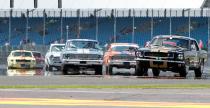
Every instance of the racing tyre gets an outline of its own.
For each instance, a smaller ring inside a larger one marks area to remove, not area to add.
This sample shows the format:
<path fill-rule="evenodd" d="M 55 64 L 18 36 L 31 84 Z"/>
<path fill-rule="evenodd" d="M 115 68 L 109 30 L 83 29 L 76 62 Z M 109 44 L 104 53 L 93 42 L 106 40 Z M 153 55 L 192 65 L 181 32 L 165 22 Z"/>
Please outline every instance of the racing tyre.
<path fill-rule="evenodd" d="M 45 68 L 46 71 L 52 71 L 53 69 L 53 67 L 49 65 L 46 65 Z"/>
<path fill-rule="evenodd" d="M 95 75 L 102 75 L 102 66 L 96 66 L 95 71 Z"/>
<path fill-rule="evenodd" d="M 138 76 L 148 76 L 148 68 L 145 68 L 139 65 L 141 64 L 138 62 L 137 63 L 135 71 L 135 75 Z"/>
<path fill-rule="evenodd" d="M 180 77 L 182 77 L 186 78 L 187 74 L 189 70 L 189 66 L 185 65 L 187 66 L 185 66 L 181 68 L 179 73 L 180 75 Z"/>
<path fill-rule="evenodd" d="M 67 70 L 63 70 L 63 75 L 68 75 L 68 71 Z"/>
<path fill-rule="evenodd" d="M 158 77 L 160 73 L 160 70 L 155 68 L 152 69 L 153 75 L 154 77 Z"/>
<path fill-rule="evenodd" d="M 49 71 L 49 69 L 48 65 L 45 65 L 45 71 Z"/>
<path fill-rule="evenodd" d="M 53 67 L 49 65 L 49 71 L 53 71 Z"/>
<path fill-rule="evenodd" d="M 195 74 L 195 78 L 201 78 L 204 68 L 204 60 L 201 60 L 200 65 L 200 67 L 194 70 Z"/>
<path fill-rule="evenodd" d="M 113 75 L 113 67 L 111 66 L 107 66 L 106 69 L 107 72 L 108 70 L 108 75 Z"/>
<path fill-rule="evenodd" d="M 63 75 L 68 75 L 68 69 L 64 67 L 62 71 Z"/>

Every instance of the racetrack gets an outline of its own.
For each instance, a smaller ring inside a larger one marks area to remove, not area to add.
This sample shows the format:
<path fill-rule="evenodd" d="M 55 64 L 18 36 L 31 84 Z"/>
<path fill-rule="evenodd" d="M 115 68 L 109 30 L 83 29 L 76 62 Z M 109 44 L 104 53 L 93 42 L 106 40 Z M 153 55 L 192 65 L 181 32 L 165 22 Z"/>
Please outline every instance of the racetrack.
<path fill-rule="evenodd" d="M 0 108 L 20 108 L 24 107 L 31 108 L 67 108 L 71 107 L 78 108 L 132 108 L 136 107 L 141 108 L 147 107 L 152 108 L 168 107 L 167 108 L 210 108 L 210 91 L 209 87 L 204 86 L 210 84 L 210 70 L 208 66 L 206 66 L 202 79 L 194 79 L 194 73 L 192 70 L 185 79 L 173 76 L 176 74 L 169 72 L 162 72 L 159 77 L 154 78 L 152 77 L 139 77 L 128 74 L 128 72 L 134 73 L 134 70 L 114 70 L 115 75 L 111 76 L 107 75 L 93 75 L 92 76 L 93 72 L 84 73 L 80 75 L 64 75 L 59 71 L 53 71 L 51 72 L 39 70 L 6 70 L 6 68 L 2 68 L 0 72 L 1 76 L 0 77 Z M 151 70 L 149 72 L 149 76 L 153 76 Z M 58 88 L 63 86 L 65 88 Z M 146 85 L 145 87 L 141 85 Z M 182 85 L 178 87 L 177 85 Z"/>
<path fill-rule="evenodd" d="M 152 108 L 158 108 L 162 107 L 173 108 L 210 108 L 210 96 L 209 89 L 23 89 L 0 89 L 0 107 L 5 108 L 18 108 L 22 107 L 33 108 L 64 108 L 68 107 L 81 108 L 114 108 L 112 107 L 119 108 L 132 108 L 136 107 L 141 108 L 147 107 Z"/>

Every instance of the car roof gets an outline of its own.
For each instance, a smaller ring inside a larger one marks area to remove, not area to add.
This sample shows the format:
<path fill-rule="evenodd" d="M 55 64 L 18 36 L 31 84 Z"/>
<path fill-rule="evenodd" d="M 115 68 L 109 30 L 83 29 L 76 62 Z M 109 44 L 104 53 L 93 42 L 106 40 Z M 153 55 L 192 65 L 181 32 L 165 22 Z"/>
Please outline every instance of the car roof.
<path fill-rule="evenodd" d="M 14 50 L 12 51 L 10 52 L 31 52 L 33 51 L 25 50 Z"/>
<path fill-rule="evenodd" d="M 134 43 L 111 43 L 111 46 L 128 46 L 139 47 L 139 45 Z"/>
<path fill-rule="evenodd" d="M 30 52 L 40 53 L 42 52 L 36 51 L 32 51 Z"/>
<path fill-rule="evenodd" d="M 89 39 L 71 39 L 67 40 L 67 42 L 70 41 L 90 41 L 99 42 L 97 40 Z"/>
<path fill-rule="evenodd" d="M 157 38 L 167 38 L 168 37 L 177 38 L 189 40 L 195 40 L 195 39 L 190 37 L 177 35 L 158 35 L 154 37 Z"/>
<path fill-rule="evenodd" d="M 65 44 L 51 44 L 51 46 L 65 46 Z"/>

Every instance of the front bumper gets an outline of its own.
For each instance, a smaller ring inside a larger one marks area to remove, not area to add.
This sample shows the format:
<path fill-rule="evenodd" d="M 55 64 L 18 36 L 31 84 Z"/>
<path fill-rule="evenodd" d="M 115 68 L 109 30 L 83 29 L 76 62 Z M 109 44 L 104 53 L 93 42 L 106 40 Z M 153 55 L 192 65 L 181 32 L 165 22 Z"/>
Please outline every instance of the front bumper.
<path fill-rule="evenodd" d="M 44 66 L 44 61 L 36 61 L 36 68 L 43 68 Z"/>
<path fill-rule="evenodd" d="M 171 70 L 176 70 L 181 68 L 185 66 L 185 62 L 183 61 L 179 61 L 165 60 L 161 60 L 147 59 L 137 59 L 138 64 L 137 65 L 141 66 L 139 67 L 152 68 L 165 69 L 169 70 L 173 69 Z"/>
<path fill-rule="evenodd" d="M 53 62 L 49 64 L 51 65 L 49 66 L 60 67 L 61 67 L 62 63 L 63 62 Z"/>
<path fill-rule="evenodd" d="M 130 61 L 116 60 L 111 60 L 109 63 L 110 66 L 119 67 L 135 67 L 136 65 L 136 61 Z"/>
<path fill-rule="evenodd" d="M 63 60 L 62 65 L 75 65 L 82 66 L 95 65 L 102 65 L 103 63 L 103 61 L 101 60 Z"/>
<path fill-rule="evenodd" d="M 8 67 L 13 68 L 25 69 L 36 68 L 36 63 L 10 63 L 9 62 Z"/>
<path fill-rule="evenodd" d="M 39 68 L 43 68 L 44 66 L 44 64 L 36 64 L 36 66 L 34 67 Z"/>

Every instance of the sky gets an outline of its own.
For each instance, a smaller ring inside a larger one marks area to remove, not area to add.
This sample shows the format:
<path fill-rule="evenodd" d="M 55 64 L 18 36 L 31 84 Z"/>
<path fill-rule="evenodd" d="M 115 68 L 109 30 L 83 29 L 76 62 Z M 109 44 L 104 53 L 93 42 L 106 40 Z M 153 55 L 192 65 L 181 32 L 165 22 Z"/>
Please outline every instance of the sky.
<path fill-rule="evenodd" d="M 63 8 L 78 9 L 84 9 L 103 8 L 111 9 L 116 8 L 200 8 L 204 0 L 62 0 L 63 2 Z M 58 6 L 57 0 L 38 0 L 38 8 L 43 9 L 56 9 Z M 33 1 L 35 0 L 14 0 L 14 8 L 17 9 L 32 9 L 33 7 Z M 10 0 L 0 0 L 0 9 L 9 9 L 9 4 Z"/>

